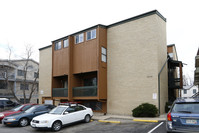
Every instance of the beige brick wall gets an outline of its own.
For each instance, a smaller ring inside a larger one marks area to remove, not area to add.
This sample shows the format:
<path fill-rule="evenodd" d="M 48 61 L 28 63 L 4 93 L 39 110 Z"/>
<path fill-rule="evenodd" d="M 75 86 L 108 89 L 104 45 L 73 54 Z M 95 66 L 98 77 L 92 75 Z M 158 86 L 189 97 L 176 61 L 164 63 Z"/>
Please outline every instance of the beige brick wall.
<path fill-rule="evenodd" d="M 43 102 L 42 101 L 42 97 L 51 97 L 51 84 L 52 68 L 52 47 L 50 47 L 40 50 L 40 57 L 39 74 L 39 103 Z"/>
<path fill-rule="evenodd" d="M 156 15 L 150 15 L 152 16 L 145 17 L 126 23 L 115 26 L 108 29 L 108 49 L 107 47 L 108 55 L 108 91 L 108 101 L 107 105 L 108 113 L 115 114 L 119 114 L 130 115 L 132 114 L 131 110 L 138 106 L 140 104 L 146 102 L 154 104 L 158 107 L 158 73 L 166 60 L 167 55 L 166 42 L 166 26 L 165 22 Z M 167 77 L 167 71 L 165 66 L 165 70 L 161 73 L 161 104 L 164 104 L 168 96 Z M 153 99 L 152 97 L 154 93 L 157 94 L 157 99 Z M 163 108 L 161 108 L 161 112 L 163 112 Z"/>

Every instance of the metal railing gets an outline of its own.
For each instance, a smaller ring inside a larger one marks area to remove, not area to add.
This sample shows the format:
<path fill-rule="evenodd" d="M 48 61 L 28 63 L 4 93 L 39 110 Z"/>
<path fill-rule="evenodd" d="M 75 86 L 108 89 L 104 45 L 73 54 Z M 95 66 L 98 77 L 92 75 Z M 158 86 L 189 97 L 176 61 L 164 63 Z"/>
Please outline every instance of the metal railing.
<path fill-rule="evenodd" d="M 68 88 L 53 88 L 52 91 L 52 96 L 55 97 L 68 97 Z"/>
<path fill-rule="evenodd" d="M 74 87 L 73 90 L 73 96 L 76 97 L 84 97 L 97 96 L 97 86 L 84 86 L 80 87 Z"/>

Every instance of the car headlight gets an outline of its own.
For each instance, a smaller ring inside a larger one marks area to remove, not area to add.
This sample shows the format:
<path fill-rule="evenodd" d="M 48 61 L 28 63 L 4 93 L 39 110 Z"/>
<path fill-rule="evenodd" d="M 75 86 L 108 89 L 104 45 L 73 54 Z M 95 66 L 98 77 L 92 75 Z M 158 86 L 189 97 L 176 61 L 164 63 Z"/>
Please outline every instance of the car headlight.
<path fill-rule="evenodd" d="M 4 117 L 4 114 L 0 113 L 0 117 Z"/>
<path fill-rule="evenodd" d="M 13 118 L 8 118 L 7 121 L 15 121 L 17 119 Z"/>
<path fill-rule="evenodd" d="M 40 121 L 40 123 L 48 123 L 48 121 L 46 120 L 42 120 L 44 121 Z"/>

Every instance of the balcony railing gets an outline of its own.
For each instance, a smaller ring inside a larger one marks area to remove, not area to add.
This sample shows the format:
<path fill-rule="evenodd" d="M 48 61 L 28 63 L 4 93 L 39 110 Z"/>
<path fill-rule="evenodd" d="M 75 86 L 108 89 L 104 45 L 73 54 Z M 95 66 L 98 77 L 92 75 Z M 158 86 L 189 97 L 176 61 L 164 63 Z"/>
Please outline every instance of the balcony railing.
<path fill-rule="evenodd" d="M 86 97 L 97 96 L 97 86 L 84 86 L 80 87 L 74 87 L 73 90 L 73 96 L 76 97 Z"/>
<path fill-rule="evenodd" d="M 53 88 L 52 91 L 52 96 L 55 97 L 68 97 L 68 88 Z"/>
<path fill-rule="evenodd" d="M 10 74 L 8 77 L 9 80 L 11 80 L 15 79 L 15 74 Z M 7 77 L 4 75 L 0 75 L 0 79 L 5 79 Z"/>

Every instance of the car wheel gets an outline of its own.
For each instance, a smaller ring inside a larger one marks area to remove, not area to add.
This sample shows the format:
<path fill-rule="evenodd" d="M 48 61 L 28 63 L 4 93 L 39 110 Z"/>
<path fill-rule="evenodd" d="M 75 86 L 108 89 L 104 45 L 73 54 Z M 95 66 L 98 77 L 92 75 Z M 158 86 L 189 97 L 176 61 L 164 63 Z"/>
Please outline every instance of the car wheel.
<path fill-rule="evenodd" d="M 22 127 L 24 127 L 28 125 L 29 123 L 28 119 L 26 118 L 22 118 L 21 120 L 20 118 L 19 125 Z"/>
<path fill-rule="evenodd" d="M 86 115 L 84 119 L 84 122 L 88 123 L 88 121 L 89 123 L 91 119 L 90 115 Z"/>
<path fill-rule="evenodd" d="M 52 126 L 52 130 L 55 131 L 59 131 L 61 129 L 62 125 L 63 124 L 59 121 L 55 121 Z"/>

